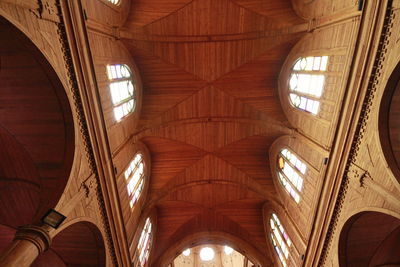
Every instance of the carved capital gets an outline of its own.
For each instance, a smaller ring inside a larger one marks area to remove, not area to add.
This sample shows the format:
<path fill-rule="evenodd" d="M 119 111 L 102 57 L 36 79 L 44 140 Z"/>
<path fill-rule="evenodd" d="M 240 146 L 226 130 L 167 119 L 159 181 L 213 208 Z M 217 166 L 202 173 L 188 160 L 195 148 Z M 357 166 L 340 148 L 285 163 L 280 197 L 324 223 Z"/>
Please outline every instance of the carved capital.
<path fill-rule="evenodd" d="M 39 0 L 39 12 L 40 18 L 54 22 L 59 23 L 60 21 L 60 16 L 58 12 L 58 10 L 59 10 L 57 5 L 56 0 Z"/>
<path fill-rule="evenodd" d="M 359 180 L 360 182 L 360 187 L 367 188 L 372 180 L 373 180 L 369 173 L 367 171 L 365 172 L 363 173 L 365 174 L 362 174 Z"/>
<path fill-rule="evenodd" d="M 85 196 L 88 197 L 89 197 L 89 195 L 94 193 L 96 192 L 97 184 L 98 186 L 97 181 L 94 175 L 92 175 L 92 176 L 85 180 L 81 185 L 82 187 L 85 191 Z"/>
<path fill-rule="evenodd" d="M 30 242 L 34 244 L 37 248 L 39 252 L 39 254 L 45 251 L 50 247 L 51 243 L 51 238 L 48 232 L 43 227 L 32 225 L 25 225 L 27 226 L 22 226 L 18 228 L 18 232 L 17 230 L 15 237 L 15 240 L 25 240 Z"/>

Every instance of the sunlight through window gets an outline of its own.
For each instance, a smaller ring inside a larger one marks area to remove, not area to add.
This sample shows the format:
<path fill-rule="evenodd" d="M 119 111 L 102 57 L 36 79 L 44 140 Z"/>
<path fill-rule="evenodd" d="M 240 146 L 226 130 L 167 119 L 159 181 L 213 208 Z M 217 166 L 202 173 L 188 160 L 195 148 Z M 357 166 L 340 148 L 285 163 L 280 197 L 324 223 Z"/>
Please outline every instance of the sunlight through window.
<path fill-rule="evenodd" d="M 289 80 L 289 88 L 291 92 L 289 95 L 290 102 L 296 107 L 302 110 L 306 111 L 315 115 L 318 114 L 320 105 L 319 99 L 322 95 L 325 82 L 325 76 L 324 72 L 327 70 L 328 56 L 323 56 L 321 57 L 304 57 L 297 60 L 293 66 L 292 73 Z"/>

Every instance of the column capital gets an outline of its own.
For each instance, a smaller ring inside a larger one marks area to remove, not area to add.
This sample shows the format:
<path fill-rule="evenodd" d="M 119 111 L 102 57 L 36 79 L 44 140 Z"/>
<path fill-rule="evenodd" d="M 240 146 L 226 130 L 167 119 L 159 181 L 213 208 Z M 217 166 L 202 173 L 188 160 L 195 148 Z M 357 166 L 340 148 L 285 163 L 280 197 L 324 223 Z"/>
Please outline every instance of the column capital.
<path fill-rule="evenodd" d="M 37 248 L 39 252 L 39 254 L 45 251 L 50 247 L 51 243 L 51 238 L 48 231 L 43 227 L 42 226 L 30 225 L 27 225 L 19 227 L 15 235 L 15 240 L 26 240 L 34 244 Z"/>

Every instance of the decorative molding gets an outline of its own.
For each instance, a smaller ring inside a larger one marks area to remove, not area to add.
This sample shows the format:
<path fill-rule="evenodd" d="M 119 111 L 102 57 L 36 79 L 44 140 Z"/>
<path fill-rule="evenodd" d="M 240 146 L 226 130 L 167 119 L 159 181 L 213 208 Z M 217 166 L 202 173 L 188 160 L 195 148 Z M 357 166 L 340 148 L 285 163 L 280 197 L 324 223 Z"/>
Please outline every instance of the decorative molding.
<path fill-rule="evenodd" d="M 360 176 L 360 175 L 354 166 L 358 155 L 359 149 L 365 134 L 374 97 L 379 83 L 386 52 L 393 23 L 394 14 L 392 4 L 394 0 L 388 0 L 382 31 L 380 37 L 372 72 L 370 76 L 365 97 L 362 106 L 355 133 L 346 166 L 345 173 L 341 181 L 337 198 L 335 204 L 332 216 L 330 220 L 319 261 L 317 266 L 324 266 L 330 249 L 333 237 L 337 227 L 341 212 L 348 188 L 350 177 L 359 177 L 363 182 L 366 178 L 365 173 Z"/>
<path fill-rule="evenodd" d="M 360 187 L 367 188 L 369 183 L 368 180 L 373 180 L 368 171 L 364 172 L 359 179 L 360 183 Z"/>
<path fill-rule="evenodd" d="M 81 187 L 85 192 L 85 197 L 87 198 L 94 192 L 96 192 L 96 190 L 95 190 L 99 185 L 97 180 L 93 175 L 81 183 Z"/>
<path fill-rule="evenodd" d="M 41 19 L 48 20 L 56 23 L 60 23 L 62 18 L 61 14 L 59 14 L 60 10 L 57 8 L 57 4 L 56 0 L 40 0 L 38 1 L 39 5 L 39 10 L 38 8 L 39 14 Z"/>
<path fill-rule="evenodd" d="M 110 226 L 103 197 L 100 186 L 99 177 L 96 165 L 94 153 L 89 134 L 88 127 L 85 116 L 77 79 L 74 68 L 71 49 L 70 48 L 61 6 L 61 0 L 56 0 L 57 14 L 59 17 L 58 30 L 59 40 L 61 44 L 63 52 L 63 57 L 67 73 L 67 78 L 72 95 L 75 110 L 79 128 L 83 142 L 85 151 L 85 154 L 89 164 L 90 170 L 94 173 L 95 179 L 95 183 L 90 179 L 82 184 L 83 188 L 88 197 L 91 188 L 96 188 L 96 195 L 99 206 L 104 230 L 105 230 L 107 246 L 113 262 L 116 267 L 118 265 L 114 245 L 112 238 Z"/>

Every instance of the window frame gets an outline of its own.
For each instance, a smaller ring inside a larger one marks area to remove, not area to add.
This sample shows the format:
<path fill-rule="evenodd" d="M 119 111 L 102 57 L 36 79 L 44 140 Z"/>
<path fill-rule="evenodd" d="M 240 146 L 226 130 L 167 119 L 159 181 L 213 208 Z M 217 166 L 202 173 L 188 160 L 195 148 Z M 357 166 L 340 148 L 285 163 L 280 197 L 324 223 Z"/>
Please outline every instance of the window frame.
<path fill-rule="evenodd" d="M 276 169 L 277 177 L 280 183 L 286 192 L 290 197 L 292 199 L 298 204 L 299 204 L 302 198 L 302 195 L 304 191 L 304 183 L 308 169 L 307 165 L 301 157 L 299 157 L 297 153 L 293 152 L 293 150 L 288 147 L 282 147 L 279 151 L 277 156 L 276 165 Z M 284 164 L 288 164 L 297 174 L 301 181 L 301 188 L 299 189 L 297 185 L 295 185 L 291 178 L 284 172 L 284 168 L 280 163 L 281 159 L 283 160 Z M 301 170 L 287 158 L 287 156 L 283 154 L 284 149 L 296 157 L 296 160 L 300 162 L 300 164 L 304 165 L 304 172 Z M 286 186 L 282 180 L 281 175 L 296 194 L 298 196 L 298 200 L 293 196 Z"/>
<path fill-rule="evenodd" d="M 289 258 L 291 257 L 291 253 L 293 246 L 292 247 L 293 242 L 292 242 L 290 237 L 284 226 L 282 224 L 279 218 L 275 212 L 271 212 L 268 223 L 269 227 L 270 234 L 269 236 L 271 244 L 275 253 L 278 258 L 281 265 L 285 267 L 289 266 L 288 265 Z M 275 236 L 277 232 L 283 243 L 286 247 L 287 253 L 287 257 L 279 242 Z M 276 227 L 276 232 L 272 226 L 272 221 Z M 280 255 L 277 249 L 282 253 Z M 285 237 L 285 233 L 287 237 L 286 239 Z M 281 256 L 285 258 L 283 260 Z"/>
<path fill-rule="evenodd" d="M 132 114 L 135 113 L 137 105 L 137 87 L 132 70 L 127 64 L 119 63 L 114 64 L 106 64 L 106 71 L 108 79 L 109 84 L 108 85 L 115 123 L 119 123 L 123 121 L 127 117 Z M 117 90 L 121 90 L 117 85 L 124 82 L 128 83 L 122 92 L 127 94 L 129 97 L 124 98 L 115 100 L 115 96 L 121 92 Z M 118 119 L 116 114 L 118 109 L 122 109 L 122 116 Z M 128 105 L 132 100 L 132 108 L 125 113 L 124 108 L 129 109 Z M 118 72 L 122 76 L 118 78 Z M 120 68 L 119 72 L 115 69 Z M 125 75 L 122 73 L 124 68 Z M 132 88 L 130 91 L 130 86 Z M 112 70 L 114 67 L 114 71 Z M 115 76 L 112 74 L 116 74 Z M 128 73 L 128 75 L 125 74 Z"/>
<path fill-rule="evenodd" d="M 330 56 L 326 55 L 314 55 L 312 56 L 301 56 L 296 59 L 292 65 L 288 78 L 287 83 L 288 94 L 289 102 L 291 106 L 299 110 L 307 113 L 314 116 L 318 116 L 321 108 L 321 100 L 324 92 L 326 81 L 328 68 L 329 64 Z M 316 76 L 323 76 L 323 79 L 319 95 L 308 92 L 303 92 L 300 90 L 292 89 L 292 78 L 296 75 L 300 76 L 303 75 L 311 75 L 308 88 L 308 91 L 311 91 L 311 80 Z M 295 69 L 298 64 L 300 65 L 302 60 L 308 61 L 307 60 L 308 58 L 312 58 L 314 66 L 315 59 L 320 57 L 319 69 L 315 69 L 312 66 L 312 69 L 307 69 L 307 61 L 306 63 L 304 68 Z M 310 110 L 308 106 L 312 106 Z M 321 66 L 325 66 L 322 69 Z M 298 104 L 294 103 L 298 101 Z M 322 62 L 325 62 L 323 65 Z M 326 60 L 324 61 L 324 57 Z"/>
<path fill-rule="evenodd" d="M 138 150 L 134 155 L 134 156 L 125 169 L 123 174 L 125 179 L 127 193 L 129 201 L 129 205 L 131 209 L 134 209 L 136 205 L 139 201 L 145 188 L 145 180 L 147 176 L 147 171 L 144 153 L 142 151 Z M 130 183 L 134 178 L 135 172 L 140 166 L 140 164 L 143 164 L 143 170 L 133 188 L 131 193 L 128 191 L 130 191 L 129 187 Z M 134 162 L 139 155 L 140 159 L 135 165 L 129 173 L 128 172 Z M 139 194 L 138 192 L 137 198 L 135 198 L 137 190 L 139 190 Z"/>
<path fill-rule="evenodd" d="M 154 225 L 152 221 L 150 216 L 146 218 L 146 219 L 141 232 L 136 248 L 138 255 L 136 258 L 138 263 L 140 267 L 143 267 L 147 265 L 152 245 L 153 237 L 153 227 Z M 149 222 L 149 227 L 148 225 Z"/>

